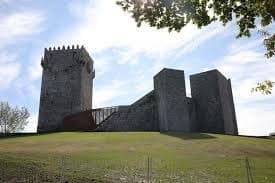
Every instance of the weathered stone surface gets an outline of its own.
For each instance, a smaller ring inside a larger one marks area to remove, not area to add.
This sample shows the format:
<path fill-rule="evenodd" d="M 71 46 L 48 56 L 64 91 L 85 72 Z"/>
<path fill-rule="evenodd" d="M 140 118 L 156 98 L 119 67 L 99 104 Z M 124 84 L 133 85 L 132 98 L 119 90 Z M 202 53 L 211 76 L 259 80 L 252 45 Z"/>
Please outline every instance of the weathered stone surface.
<path fill-rule="evenodd" d="M 155 99 L 153 91 L 146 95 L 136 102 L 129 106 L 127 106 L 119 107 L 118 112 L 117 112 L 113 114 L 107 119 L 99 125 L 96 131 L 159 131 L 155 102 Z"/>
<path fill-rule="evenodd" d="M 168 131 L 195 132 L 219 133 L 226 134 L 236 134 L 238 133 L 231 87 L 230 80 L 226 80 L 226 78 L 216 70 L 198 74 L 191 76 L 192 98 L 186 97 L 184 74 L 184 71 L 169 69 L 164 69 L 154 77 L 154 90 L 133 104 L 122 108 L 116 113 L 113 114 L 95 130 L 100 131 L 159 131 L 163 132 Z"/>
<path fill-rule="evenodd" d="M 169 131 L 175 131 L 192 132 L 192 126 L 189 114 L 188 103 L 189 102 L 186 96 L 185 83 L 184 75 L 184 71 L 171 69 L 164 69 L 158 73 L 154 78 L 154 90 L 157 104 L 160 132 Z"/>
<path fill-rule="evenodd" d="M 127 106 L 120 106 L 116 112 L 104 117 L 104 112 L 101 120 L 101 116 L 99 111 L 99 117 L 100 121 L 104 120 L 97 128 L 92 116 L 92 94 L 94 74 L 93 61 L 83 47 L 71 48 L 66 49 L 45 49 L 44 57 L 41 62 L 43 69 L 38 125 L 37 132 L 43 132 L 62 131 L 67 130 L 72 131 L 76 130 L 87 131 L 97 129 L 94 131 L 159 131 L 163 132 L 170 131 L 193 132 L 221 133 L 224 134 L 238 134 L 237 124 L 230 80 L 227 80 L 219 71 L 215 70 L 197 74 L 191 76 L 191 88 L 192 98 L 186 97 L 186 92 L 184 75 L 184 71 L 172 69 L 164 69 L 157 74 L 154 78 L 154 90 L 149 93 L 131 105 Z"/>
<path fill-rule="evenodd" d="M 93 60 L 89 56 L 84 47 L 75 49 L 49 50 L 45 49 L 44 56 L 41 62 L 43 69 L 40 102 L 38 126 L 37 131 L 40 132 L 44 132 L 59 131 L 63 129 L 63 125 L 62 121 L 65 116 L 87 110 L 92 108 L 92 86 L 94 75 Z"/>
<path fill-rule="evenodd" d="M 236 117 L 232 91 L 230 78 L 228 80 L 223 76 L 222 75 L 218 77 L 218 81 L 220 86 L 220 92 L 222 108 L 222 113 L 224 117 L 224 128 L 225 134 L 229 134 L 236 135 L 238 134 L 238 131 Z"/>
<path fill-rule="evenodd" d="M 190 128 L 191 132 L 198 132 L 197 116 L 194 100 L 192 98 L 188 97 L 186 97 L 187 108 L 188 110 L 188 114 L 190 122 L 189 121 L 190 125 Z"/>
<path fill-rule="evenodd" d="M 190 76 L 191 91 L 192 97 L 195 102 L 198 124 L 198 131 L 211 133 L 232 134 L 238 134 L 235 112 L 232 93 L 230 81 L 229 81 L 217 70 L 208 71 Z"/>

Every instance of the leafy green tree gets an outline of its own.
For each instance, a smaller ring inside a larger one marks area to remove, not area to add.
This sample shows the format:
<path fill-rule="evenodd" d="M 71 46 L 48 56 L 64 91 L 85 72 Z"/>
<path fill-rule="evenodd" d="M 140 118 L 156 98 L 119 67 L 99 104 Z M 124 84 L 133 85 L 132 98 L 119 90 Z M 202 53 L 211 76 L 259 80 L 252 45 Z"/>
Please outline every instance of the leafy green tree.
<path fill-rule="evenodd" d="M 262 93 L 267 95 L 270 94 L 271 94 L 272 87 L 275 85 L 275 82 L 268 80 L 265 81 L 261 83 L 260 84 L 259 82 L 255 88 L 252 88 L 252 92 L 262 92 Z"/>
<path fill-rule="evenodd" d="M 27 119 L 28 119 L 30 115 L 26 107 L 18 108 L 17 106 L 13 108 L 13 107 L 10 106 L 8 102 L 0 102 L 0 132 L 4 133 L 5 134 L 17 132 L 23 130 L 25 126 L 26 126 L 28 122 Z"/>
<path fill-rule="evenodd" d="M 258 28 L 256 20 L 259 20 L 262 27 L 265 27 L 273 23 L 275 19 L 275 0 L 118 0 L 117 4 L 121 6 L 126 11 L 130 13 L 137 23 L 137 26 L 141 26 L 143 22 L 147 23 L 151 26 L 159 29 L 164 28 L 168 28 L 169 31 L 179 31 L 189 23 L 193 23 L 199 28 L 206 26 L 215 21 L 218 21 L 225 25 L 234 19 L 239 29 L 239 31 L 236 37 L 238 38 L 243 37 L 251 37 L 251 30 Z M 263 43 L 266 48 L 266 57 L 270 58 L 275 55 L 275 34 L 264 31 L 263 30 L 265 38 Z M 260 87 L 262 88 L 252 91 L 261 91 L 265 94 L 269 94 L 271 93 L 263 91 L 267 87 Z M 263 86 L 268 80 L 258 84 Z M 271 86 L 270 90 L 274 86 L 274 82 L 271 82 Z"/>

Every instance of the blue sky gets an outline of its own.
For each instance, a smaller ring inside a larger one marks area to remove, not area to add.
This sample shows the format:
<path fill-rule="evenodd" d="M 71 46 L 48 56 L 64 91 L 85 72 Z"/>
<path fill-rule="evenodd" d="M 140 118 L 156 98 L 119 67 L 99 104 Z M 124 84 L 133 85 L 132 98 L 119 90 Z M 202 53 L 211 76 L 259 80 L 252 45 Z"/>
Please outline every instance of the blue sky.
<path fill-rule="evenodd" d="M 250 92 L 251 88 L 258 82 L 266 79 L 275 80 L 275 58 L 267 60 L 264 56 L 264 48 L 262 44 L 262 37 L 254 31 L 251 38 L 235 39 L 238 30 L 233 22 L 224 27 L 218 23 L 214 23 L 204 29 L 198 29 L 190 24 L 179 33 L 174 32 L 169 33 L 164 29 L 159 31 L 144 24 L 141 28 L 137 28 L 135 22 L 111 0 L 50 0 L 46 1 L 38 0 L 34 1 L 28 0 L 0 0 L 0 101 L 9 101 L 12 105 L 25 106 L 30 110 L 31 116 L 26 131 L 35 131 L 37 124 L 41 78 L 42 71 L 40 61 L 45 47 L 83 44 L 95 62 L 96 76 L 94 84 L 94 107 L 100 107 L 117 105 L 130 104 L 145 94 L 153 88 L 153 76 L 164 67 L 183 69 L 186 75 L 187 92 L 190 96 L 189 75 L 216 68 L 222 72 L 226 77 L 231 78 L 239 130 L 240 134 L 253 135 L 266 135 L 270 132 L 275 131 L 275 94 L 267 96 Z M 274 26 L 268 28 L 274 31 Z"/>

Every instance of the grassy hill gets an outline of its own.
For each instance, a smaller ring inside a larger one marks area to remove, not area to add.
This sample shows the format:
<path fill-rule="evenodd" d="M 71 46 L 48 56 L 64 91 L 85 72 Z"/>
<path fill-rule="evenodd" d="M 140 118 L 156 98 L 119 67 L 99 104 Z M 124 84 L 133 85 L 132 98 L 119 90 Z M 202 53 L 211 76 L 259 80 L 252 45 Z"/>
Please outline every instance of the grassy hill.
<path fill-rule="evenodd" d="M 245 158 L 248 157 L 250 168 L 254 181 L 258 183 L 263 182 L 275 182 L 275 139 L 265 139 L 209 134 L 198 134 L 166 133 L 162 134 L 155 132 L 145 132 L 83 133 L 58 133 L 39 135 L 16 137 L 0 138 L 0 182 L 18 182 L 22 181 L 53 182 L 140 182 L 148 179 L 148 175 L 153 182 L 215 182 L 219 183 L 226 182 L 247 182 L 247 171 L 245 162 Z"/>

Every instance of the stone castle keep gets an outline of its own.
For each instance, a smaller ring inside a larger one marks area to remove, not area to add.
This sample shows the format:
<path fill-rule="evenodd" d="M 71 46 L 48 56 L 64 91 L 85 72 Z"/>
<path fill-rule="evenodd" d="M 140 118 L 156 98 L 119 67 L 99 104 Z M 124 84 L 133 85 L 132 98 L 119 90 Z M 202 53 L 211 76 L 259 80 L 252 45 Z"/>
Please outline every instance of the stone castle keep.
<path fill-rule="evenodd" d="M 40 102 L 38 125 L 38 132 L 58 131 L 63 130 L 63 118 L 68 115 L 91 109 L 92 109 L 92 93 L 94 74 L 93 61 L 84 48 L 85 47 L 67 48 L 63 47 L 62 49 L 58 48 L 57 50 L 45 49 L 44 56 L 41 61 L 41 65 L 43 69 Z"/>
<path fill-rule="evenodd" d="M 170 131 L 189 132 L 201 132 L 238 135 L 238 131 L 232 92 L 230 79 L 226 79 L 218 70 L 212 70 L 190 76 L 191 92 L 192 98 L 186 96 L 185 80 L 184 71 L 172 69 L 164 69 L 154 76 L 154 90 L 132 104 L 128 105 L 106 108 L 92 109 L 92 100 L 93 80 L 95 76 L 93 61 L 83 46 L 81 48 L 77 47 L 45 49 L 44 56 L 41 61 L 43 71 L 38 126 L 37 133 L 59 131 L 155 131 L 166 132 Z"/>

